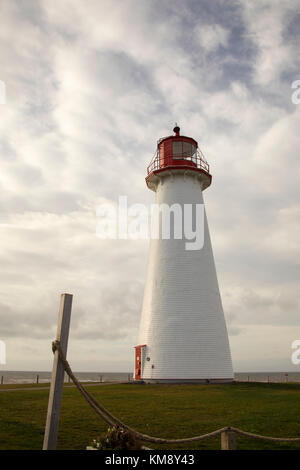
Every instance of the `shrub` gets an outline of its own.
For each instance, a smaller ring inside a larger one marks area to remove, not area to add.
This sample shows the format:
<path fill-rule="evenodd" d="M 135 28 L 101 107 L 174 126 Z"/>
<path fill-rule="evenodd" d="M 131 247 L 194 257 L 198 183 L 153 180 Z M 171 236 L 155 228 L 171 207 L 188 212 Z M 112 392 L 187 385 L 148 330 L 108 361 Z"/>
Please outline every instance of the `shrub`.
<path fill-rule="evenodd" d="M 102 434 L 98 438 L 94 439 L 92 443 L 92 447 L 98 450 L 106 450 L 110 449 L 119 450 L 137 450 L 141 449 L 141 444 L 132 433 L 127 430 L 116 425 L 112 427 L 108 428 L 107 432 Z"/>

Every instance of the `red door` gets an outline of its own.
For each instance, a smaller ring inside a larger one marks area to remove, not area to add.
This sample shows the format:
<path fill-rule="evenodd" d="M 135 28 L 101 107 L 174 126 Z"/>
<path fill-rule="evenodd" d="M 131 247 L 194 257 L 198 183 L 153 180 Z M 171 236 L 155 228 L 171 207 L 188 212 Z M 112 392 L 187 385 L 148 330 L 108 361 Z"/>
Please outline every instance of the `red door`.
<path fill-rule="evenodd" d="M 142 348 L 146 345 L 140 345 L 135 347 L 135 380 L 140 380 L 142 377 L 141 369 L 142 361 L 142 356 L 141 358 L 142 352 Z"/>

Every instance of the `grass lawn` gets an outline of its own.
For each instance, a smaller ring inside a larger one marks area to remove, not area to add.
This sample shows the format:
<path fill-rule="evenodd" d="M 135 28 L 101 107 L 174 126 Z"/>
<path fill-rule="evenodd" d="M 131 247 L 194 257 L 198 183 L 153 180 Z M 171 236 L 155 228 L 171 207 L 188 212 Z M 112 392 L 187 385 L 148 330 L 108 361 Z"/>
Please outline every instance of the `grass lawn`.
<path fill-rule="evenodd" d="M 38 384 L 34 383 L 18 384 L 1 384 L 0 387 L 0 392 L 1 390 L 10 389 L 15 389 L 32 388 L 36 389 L 37 388 L 50 388 L 50 382 L 42 382 Z M 70 386 L 74 386 L 72 382 L 70 383 L 67 382 L 63 385 L 66 387 Z M 95 382 L 86 382 L 83 384 L 90 384 L 95 385 Z"/>
<path fill-rule="evenodd" d="M 139 385 L 127 384 L 101 385 L 89 388 L 89 392 L 99 401 L 123 421 L 137 430 L 157 437 L 174 438 L 190 437 L 210 432 L 224 426 L 234 426 L 247 431 L 277 437 L 300 437 L 300 384 L 280 384 L 241 383 L 232 385 Z M 41 449 L 42 445 L 48 400 L 48 390 L 40 390 L 37 385 L 36 390 L 14 391 L 0 391 L 0 449 Z M 84 400 L 76 388 L 64 388 L 58 444 L 58 449 L 83 449 L 98 435 L 107 428 L 106 424 L 100 419 Z M 300 449 L 300 443 L 293 444 L 283 443 L 278 444 L 237 436 L 238 449 Z M 200 442 L 177 445 L 176 449 L 220 449 L 220 436 Z M 174 449 L 174 445 L 151 445 L 150 448 Z"/>

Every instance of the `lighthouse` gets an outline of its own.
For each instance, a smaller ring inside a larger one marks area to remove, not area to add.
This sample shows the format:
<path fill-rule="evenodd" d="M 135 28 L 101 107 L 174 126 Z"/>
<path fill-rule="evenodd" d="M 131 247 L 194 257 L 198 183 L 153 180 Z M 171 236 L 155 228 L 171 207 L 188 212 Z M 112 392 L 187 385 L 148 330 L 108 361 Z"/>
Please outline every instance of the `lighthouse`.
<path fill-rule="evenodd" d="M 157 150 L 147 170 L 146 183 L 149 189 L 155 193 L 155 206 L 169 209 L 170 217 L 170 236 L 164 238 L 161 234 L 157 237 L 151 237 L 138 343 L 135 349 L 134 377 L 136 381 L 143 381 L 151 383 L 224 383 L 233 381 L 233 370 L 227 329 L 219 289 L 208 225 L 203 200 L 203 191 L 211 185 L 212 178 L 208 164 L 194 139 L 180 134 L 180 128 L 176 125 L 173 130 L 174 134 L 160 139 L 157 144 Z M 180 215 L 192 217 L 192 225 L 202 233 L 202 244 L 187 243 L 186 237 L 175 235 L 176 224 L 185 225 L 185 220 L 175 222 L 175 215 L 172 210 L 179 209 Z M 203 209 L 203 217 L 196 218 L 197 208 Z M 187 213 L 186 208 L 192 208 Z"/>

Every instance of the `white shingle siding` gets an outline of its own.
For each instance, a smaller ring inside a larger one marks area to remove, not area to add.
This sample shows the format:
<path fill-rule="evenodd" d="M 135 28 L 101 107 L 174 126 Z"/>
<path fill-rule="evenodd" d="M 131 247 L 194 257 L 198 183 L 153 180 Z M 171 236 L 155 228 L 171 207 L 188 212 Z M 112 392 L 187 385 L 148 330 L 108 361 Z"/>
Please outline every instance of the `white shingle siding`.
<path fill-rule="evenodd" d="M 145 344 L 142 368 L 142 380 L 175 380 L 225 379 L 232 380 L 233 376 L 232 364 L 227 332 L 220 295 L 207 221 L 205 216 L 204 247 L 200 250 L 189 251 L 185 249 L 186 239 L 178 240 L 151 240 L 138 344 Z M 197 179 L 193 172 L 184 175 L 184 171 L 166 171 L 158 178 L 154 175 L 150 185 L 156 192 L 156 203 L 160 204 L 165 203 L 171 205 L 175 203 L 186 204 L 196 203 L 203 204 L 201 185 L 201 174 Z"/>

